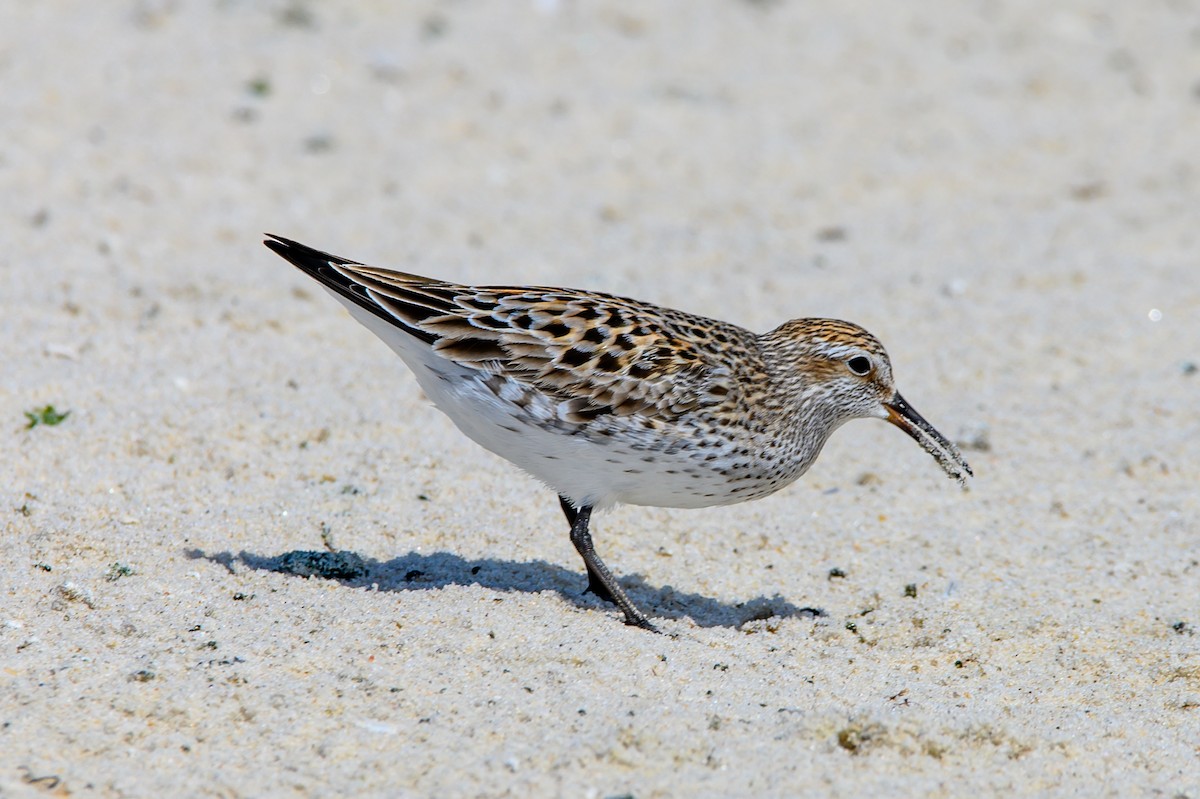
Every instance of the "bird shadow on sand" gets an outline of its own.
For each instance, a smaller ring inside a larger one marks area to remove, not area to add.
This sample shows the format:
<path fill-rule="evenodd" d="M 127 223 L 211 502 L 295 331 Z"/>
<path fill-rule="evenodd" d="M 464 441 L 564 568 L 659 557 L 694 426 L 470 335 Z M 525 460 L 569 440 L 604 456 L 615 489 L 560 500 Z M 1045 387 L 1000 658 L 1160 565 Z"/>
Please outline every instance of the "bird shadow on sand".
<path fill-rule="evenodd" d="M 372 560 L 347 551 L 333 552 L 294 550 L 273 556 L 242 551 L 209 553 L 194 549 L 186 552 L 187 557 L 216 563 L 236 574 L 241 566 L 252 570 L 278 572 L 299 577 L 332 579 L 354 588 L 373 586 L 379 591 L 402 592 L 440 589 L 449 586 L 478 586 L 492 591 L 534 593 L 552 590 L 577 608 L 614 610 L 613 606 L 584 591 L 586 575 L 541 560 L 515 561 L 489 558 L 469 560 L 449 552 L 421 553 L 412 552 L 386 561 Z M 742 602 L 725 603 L 697 594 L 677 591 L 670 586 L 653 587 L 637 574 L 621 577 L 620 582 L 635 603 L 653 618 L 672 619 L 690 618 L 697 626 L 740 628 L 751 622 L 780 618 L 813 618 L 827 615 L 821 608 L 799 607 L 778 596 L 760 596 Z"/>

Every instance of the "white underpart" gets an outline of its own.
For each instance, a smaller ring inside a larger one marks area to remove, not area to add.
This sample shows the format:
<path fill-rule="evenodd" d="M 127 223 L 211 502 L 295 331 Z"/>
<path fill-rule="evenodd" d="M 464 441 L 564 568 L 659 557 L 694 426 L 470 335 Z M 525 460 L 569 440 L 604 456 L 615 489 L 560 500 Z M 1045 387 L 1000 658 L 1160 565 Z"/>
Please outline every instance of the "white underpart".
<path fill-rule="evenodd" d="M 801 471 L 773 485 L 769 490 L 731 494 L 729 479 L 717 471 L 722 464 L 719 460 L 702 468 L 685 456 L 636 450 L 637 436 L 663 435 L 639 430 L 601 444 L 538 425 L 537 421 L 554 417 L 553 400 L 540 397 L 524 407 L 515 403 L 521 388 L 516 384 L 496 392 L 485 383 L 491 373 L 456 363 L 435 353 L 429 345 L 337 294 L 329 292 L 348 309 L 353 317 L 383 340 L 404 360 L 429 398 L 471 440 L 516 465 L 578 506 L 588 505 L 601 509 L 619 503 L 665 507 L 695 508 L 734 503 L 770 493 L 799 478 Z"/>

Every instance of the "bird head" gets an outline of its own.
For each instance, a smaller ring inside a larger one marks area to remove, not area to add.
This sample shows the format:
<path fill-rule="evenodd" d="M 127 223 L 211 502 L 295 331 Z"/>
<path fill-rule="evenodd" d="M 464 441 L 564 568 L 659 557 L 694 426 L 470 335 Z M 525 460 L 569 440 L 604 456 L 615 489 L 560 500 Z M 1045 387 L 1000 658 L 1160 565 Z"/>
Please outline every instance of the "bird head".
<path fill-rule="evenodd" d="M 903 430 L 937 461 L 946 474 L 964 486 L 972 471 L 958 449 L 912 407 L 896 389 L 890 359 L 878 339 L 859 325 L 834 319 L 797 319 L 786 323 L 765 336 L 781 354 L 790 380 L 799 384 L 804 403 L 830 422 L 831 429 L 849 420 L 859 418 L 880 418 Z"/>

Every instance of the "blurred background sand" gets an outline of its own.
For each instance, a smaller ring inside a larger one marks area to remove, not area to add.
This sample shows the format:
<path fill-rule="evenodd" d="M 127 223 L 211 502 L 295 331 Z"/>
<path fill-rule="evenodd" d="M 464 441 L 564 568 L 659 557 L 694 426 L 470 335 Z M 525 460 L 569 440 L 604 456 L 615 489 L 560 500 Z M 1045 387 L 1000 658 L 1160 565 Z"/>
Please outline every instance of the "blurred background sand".
<path fill-rule="evenodd" d="M 1200 420 L 1200 5 L 1194 2 L 660 2 L 144 2 L 7 3 L 0 28 L 0 426 L 5 577 L 0 582 L 0 796 L 791 796 L 1200 795 L 1200 544 L 1197 534 Z M 618 292 L 765 330 L 792 316 L 836 316 L 863 323 L 888 345 L 902 392 L 937 426 L 964 445 L 978 477 L 965 494 L 894 428 L 864 421 L 842 429 L 803 481 L 763 502 L 705 511 L 622 508 L 595 520 L 597 547 L 668 636 L 646 635 L 590 596 L 553 494 L 468 442 L 424 399 L 397 359 L 308 280 L 262 247 L 268 231 L 363 261 L 469 282 L 562 284 Z M 288 552 L 332 549 L 362 557 L 363 572 L 337 580 L 278 572 Z M 27 426 L 49 404 L 66 419 Z"/>

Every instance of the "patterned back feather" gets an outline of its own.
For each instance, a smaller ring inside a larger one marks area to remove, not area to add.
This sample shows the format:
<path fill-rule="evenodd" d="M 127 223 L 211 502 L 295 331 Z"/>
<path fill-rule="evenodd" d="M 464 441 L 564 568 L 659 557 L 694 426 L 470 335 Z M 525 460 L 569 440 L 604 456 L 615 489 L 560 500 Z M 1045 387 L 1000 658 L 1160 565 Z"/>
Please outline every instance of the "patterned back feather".
<path fill-rule="evenodd" d="M 741 400 L 731 365 L 722 354 L 733 348 L 742 357 L 759 353 L 756 335 L 733 325 L 611 295 L 560 288 L 487 286 L 471 287 L 356 263 L 280 238 L 272 249 L 359 305 L 398 324 L 431 345 L 436 353 L 461 365 L 508 377 L 566 403 L 559 409 L 565 421 L 583 422 L 607 414 L 622 416 L 641 414 L 666 423 L 697 409 Z"/>

